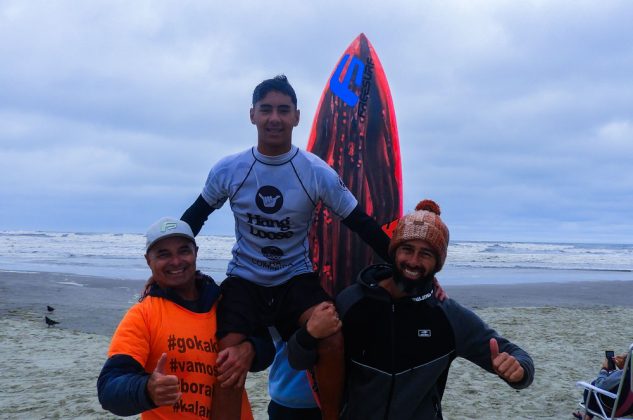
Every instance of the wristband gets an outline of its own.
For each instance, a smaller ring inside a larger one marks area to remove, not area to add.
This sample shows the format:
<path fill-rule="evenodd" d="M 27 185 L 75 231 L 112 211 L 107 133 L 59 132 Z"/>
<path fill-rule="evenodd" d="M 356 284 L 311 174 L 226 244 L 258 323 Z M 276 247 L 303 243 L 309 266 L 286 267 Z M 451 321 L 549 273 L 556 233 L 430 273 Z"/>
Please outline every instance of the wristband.
<path fill-rule="evenodd" d="M 299 344 L 303 347 L 311 350 L 316 349 L 319 340 L 309 334 L 305 326 L 301 328 L 296 332 L 296 339 Z"/>

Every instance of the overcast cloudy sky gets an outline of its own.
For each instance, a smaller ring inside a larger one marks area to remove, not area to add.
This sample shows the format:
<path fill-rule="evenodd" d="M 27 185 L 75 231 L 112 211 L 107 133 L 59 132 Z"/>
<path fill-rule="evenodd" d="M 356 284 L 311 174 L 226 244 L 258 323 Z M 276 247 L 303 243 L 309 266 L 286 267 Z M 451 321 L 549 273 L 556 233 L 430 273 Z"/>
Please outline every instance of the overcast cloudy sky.
<path fill-rule="evenodd" d="M 303 148 L 322 89 L 346 46 L 363 31 L 378 52 L 390 84 L 398 122 L 403 160 L 405 210 L 409 212 L 422 197 L 436 199 L 455 240 L 486 240 L 632 243 L 633 234 L 633 1 L 456 1 L 226 1 L 66 1 L 0 0 L 0 230 L 23 230 L 140 232 L 162 215 L 178 216 L 199 195 L 210 166 L 223 156 L 253 146 L 257 134 L 248 117 L 252 88 L 263 79 L 285 72 L 297 91 L 303 120 L 295 132 L 295 143 Z M 202 234 L 232 234 L 232 219 L 227 208 L 212 215 Z"/>

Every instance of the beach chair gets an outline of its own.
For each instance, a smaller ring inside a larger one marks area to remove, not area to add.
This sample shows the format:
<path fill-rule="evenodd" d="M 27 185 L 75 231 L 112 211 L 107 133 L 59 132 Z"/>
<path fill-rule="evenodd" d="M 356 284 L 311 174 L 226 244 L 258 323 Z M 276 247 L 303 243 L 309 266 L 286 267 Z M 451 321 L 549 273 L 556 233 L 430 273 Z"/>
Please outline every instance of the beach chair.
<path fill-rule="evenodd" d="M 615 419 L 629 419 L 633 418 L 633 381 L 632 377 L 633 365 L 633 344 L 630 344 L 625 364 L 623 368 L 624 371 L 616 394 L 599 388 L 587 382 L 577 382 L 575 386 L 584 388 L 586 391 L 586 398 L 583 398 L 579 403 L 583 410 L 597 418 L 610 420 Z M 589 401 L 593 399 L 594 404 L 589 407 Z"/>

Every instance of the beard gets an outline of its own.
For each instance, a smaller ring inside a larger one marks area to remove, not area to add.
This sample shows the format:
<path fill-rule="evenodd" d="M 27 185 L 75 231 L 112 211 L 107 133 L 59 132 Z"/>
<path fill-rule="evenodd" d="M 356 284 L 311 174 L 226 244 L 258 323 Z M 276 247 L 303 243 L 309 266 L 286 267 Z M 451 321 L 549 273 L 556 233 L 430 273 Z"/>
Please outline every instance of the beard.
<path fill-rule="evenodd" d="M 410 279 L 404 276 L 402 269 L 394 265 L 393 270 L 393 276 L 394 282 L 400 291 L 411 296 L 416 296 L 428 293 L 432 290 L 434 276 L 433 272 L 423 274 L 423 276 L 415 280 Z"/>

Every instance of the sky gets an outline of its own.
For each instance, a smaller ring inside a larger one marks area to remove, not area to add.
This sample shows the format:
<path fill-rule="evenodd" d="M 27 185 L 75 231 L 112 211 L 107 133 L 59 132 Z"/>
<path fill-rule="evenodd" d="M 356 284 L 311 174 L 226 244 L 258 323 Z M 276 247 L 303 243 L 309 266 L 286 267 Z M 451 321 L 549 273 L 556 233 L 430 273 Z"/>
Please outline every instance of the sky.
<path fill-rule="evenodd" d="M 411 211 L 423 197 L 438 201 L 453 240 L 623 243 L 633 242 L 633 1 L 542 0 L 508 1 L 447 0 L 375 1 L 152 1 L 0 0 L 0 231 L 141 232 L 165 214 L 179 217 L 200 193 L 210 167 L 224 156 L 254 146 L 257 131 L 248 118 L 252 90 L 260 81 L 283 72 L 296 89 L 302 119 L 293 136 L 294 143 L 304 149 L 320 94 L 344 50 L 362 31 L 377 51 L 391 88 L 401 144 L 405 212 Z M 201 234 L 233 234 L 233 220 L 227 205 L 210 216 Z"/>

